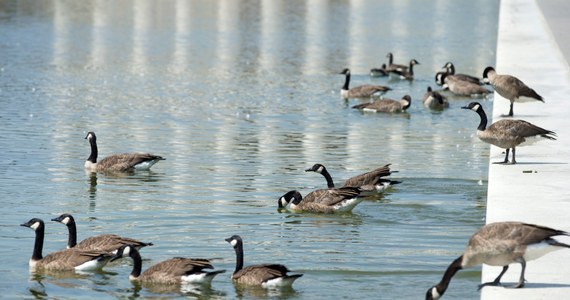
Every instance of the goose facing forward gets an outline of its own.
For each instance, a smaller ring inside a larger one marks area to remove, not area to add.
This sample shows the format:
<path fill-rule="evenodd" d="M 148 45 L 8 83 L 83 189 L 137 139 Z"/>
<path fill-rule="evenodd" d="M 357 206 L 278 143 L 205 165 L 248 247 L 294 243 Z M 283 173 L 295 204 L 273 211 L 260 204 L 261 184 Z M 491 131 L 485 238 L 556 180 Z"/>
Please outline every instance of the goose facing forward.
<path fill-rule="evenodd" d="M 298 274 L 288 275 L 289 269 L 285 266 L 281 264 L 261 264 L 244 267 L 244 259 L 243 242 L 241 237 L 237 235 L 224 239 L 233 246 L 236 256 L 236 267 L 234 272 L 231 277 L 234 282 L 240 284 L 256 286 L 260 286 L 266 288 L 290 287 L 296 279 L 300 278 L 304 274 Z"/>
<path fill-rule="evenodd" d="M 97 162 L 98 154 L 98 149 L 96 140 L 96 136 L 94 132 L 88 132 L 85 138 L 89 141 L 91 149 L 90 155 L 84 164 L 85 168 L 93 172 L 130 172 L 136 170 L 147 170 L 160 160 L 164 160 L 164 158 L 160 156 L 147 153 L 131 153 L 113 154 Z"/>
<path fill-rule="evenodd" d="M 42 255 L 45 231 L 45 225 L 42 219 L 34 218 L 25 223 L 20 226 L 28 227 L 35 231 L 35 242 L 32 256 L 29 262 L 30 267 L 36 269 L 40 269 L 52 271 L 90 271 L 102 269 L 109 261 L 112 257 L 112 254 L 104 251 L 73 249 L 67 249 L 51 253 L 45 256 Z"/>
<path fill-rule="evenodd" d="M 346 213 L 351 211 L 357 205 L 365 198 L 359 197 L 360 191 L 359 189 L 355 187 L 340 187 L 342 188 L 321 189 L 313 191 L 308 194 L 303 198 L 299 191 L 293 190 L 286 193 L 278 199 L 278 208 L 281 209 L 288 207 L 294 211 L 331 214 L 334 213 Z"/>
<path fill-rule="evenodd" d="M 507 119 L 503 119 L 496 122 L 487 128 L 487 117 L 480 103 L 476 102 L 472 102 L 467 106 L 461 108 L 475 111 L 480 117 L 480 123 L 477 129 L 477 134 L 480 140 L 507 150 L 504 161 L 495 163 L 508 164 L 509 149 L 512 149 L 512 164 L 516 164 L 515 155 L 515 148 L 518 146 L 524 146 L 533 144 L 542 139 L 555 140 L 556 133 L 552 131 L 544 129 L 523 120 Z"/>
<path fill-rule="evenodd" d="M 345 82 L 341 90 L 341 95 L 344 99 L 355 98 L 369 98 L 376 95 L 381 95 L 392 89 L 386 86 L 378 85 L 369 85 L 369 84 L 358 86 L 353 88 L 349 88 L 351 74 L 349 69 L 345 68 L 340 74 L 345 75 Z"/>
<path fill-rule="evenodd" d="M 442 95 L 438 92 L 432 90 L 431 86 L 428 86 L 427 90 L 422 99 L 422 101 L 425 107 L 436 110 L 442 110 L 449 107 L 449 103 L 446 98 L 446 97 Z"/>
<path fill-rule="evenodd" d="M 133 267 L 129 277 L 130 280 L 145 283 L 168 284 L 192 283 L 197 284 L 211 284 L 213 278 L 218 274 L 225 272 L 225 270 L 209 271 L 209 272 L 204 269 L 214 269 L 209 260 L 205 259 L 195 259 L 179 257 L 172 258 L 153 265 L 141 273 L 142 269 L 142 259 L 138 251 L 135 246 L 126 245 L 119 248 L 116 255 L 110 260 L 113 261 L 125 257 L 130 257 L 133 261 Z"/>
<path fill-rule="evenodd" d="M 515 222 L 499 222 L 488 224 L 479 229 L 470 239 L 462 255 L 453 261 L 449 266 L 438 284 L 428 289 L 425 300 L 438 299 L 445 293 L 452 278 L 458 270 L 483 264 L 504 267 L 494 281 L 481 284 L 479 287 L 500 285 L 501 278 L 512 263 L 520 263 L 522 268 L 519 281 L 510 288 L 519 288 L 524 286 L 526 262 L 539 258 L 546 254 L 559 249 L 570 248 L 570 245 L 559 242 L 551 237 L 570 234 L 563 231 L 537 225 Z"/>
<path fill-rule="evenodd" d="M 514 102 L 521 102 L 519 103 L 528 102 L 539 101 L 544 103 L 543 97 L 529 87 L 516 77 L 509 75 L 501 75 L 497 74 L 494 68 L 489 66 L 484 70 L 483 77 L 483 81 L 487 84 L 491 84 L 498 94 L 510 101 L 510 108 L 508 116 L 513 117 L 513 106 Z"/>
<path fill-rule="evenodd" d="M 376 100 L 372 102 L 359 104 L 352 107 L 352 108 L 361 110 L 365 112 L 372 112 L 401 113 L 407 110 L 411 105 L 412 98 L 408 95 L 404 95 L 401 100 L 386 99 L 382 99 Z"/>
<path fill-rule="evenodd" d="M 373 191 L 381 192 L 385 190 L 390 186 L 401 182 L 383 178 L 391 175 L 393 171 L 390 170 L 390 164 L 365 173 L 351 177 L 345 181 L 342 187 L 357 187 L 362 192 L 375 192 Z M 313 172 L 321 174 L 326 179 L 328 188 L 334 188 L 334 182 L 330 174 L 324 165 L 318 163 L 307 169 L 304 172 Z"/>
<path fill-rule="evenodd" d="M 75 220 L 71 214 L 63 214 L 58 217 L 51 220 L 57 222 L 64 224 L 68 229 L 68 239 L 67 248 L 96 250 L 109 252 L 113 252 L 117 250 L 122 246 L 127 245 L 131 245 L 139 249 L 146 246 L 151 246 L 154 244 L 138 241 L 138 240 L 113 234 L 103 234 L 87 238 L 78 243 L 77 242 L 77 232 Z"/>

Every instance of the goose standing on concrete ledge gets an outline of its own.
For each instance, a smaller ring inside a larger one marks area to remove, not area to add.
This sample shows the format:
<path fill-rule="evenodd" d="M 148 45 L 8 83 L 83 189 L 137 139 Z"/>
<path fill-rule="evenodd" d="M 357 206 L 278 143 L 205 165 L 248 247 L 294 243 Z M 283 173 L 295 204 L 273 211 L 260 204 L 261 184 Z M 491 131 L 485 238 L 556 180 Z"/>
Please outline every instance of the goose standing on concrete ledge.
<path fill-rule="evenodd" d="M 506 149 L 506 154 L 503 162 L 495 162 L 505 164 L 509 163 L 508 158 L 510 149 L 512 149 L 512 164 L 516 164 L 515 155 L 515 148 L 518 146 L 524 146 L 533 144 L 538 141 L 544 139 L 555 140 L 556 133 L 539 127 L 523 120 L 505 119 L 497 121 L 487 128 L 487 117 L 480 103 L 476 102 L 472 102 L 467 106 L 461 108 L 475 111 L 480 117 L 480 123 L 477 129 L 477 134 L 480 140 L 504 149 Z"/>
<path fill-rule="evenodd" d="M 237 235 L 224 239 L 233 246 L 236 254 L 236 267 L 234 272 L 231 277 L 234 282 L 239 284 L 259 286 L 266 288 L 290 287 L 296 279 L 300 278 L 304 274 L 296 274 L 290 275 L 286 274 L 291 271 L 285 266 L 281 264 L 260 264 L 243 267 L 244 261 L 243 241 L 241 237 Z"/>
<path fill-rule="evenodd" d="M 372 102 L 359 104 L 352 107 L 352 108 L 361 110 L 365 112 L 371 112 L 378 113 L 376 112 L 397 113 L 401 113 L 405 111 L 410 107 L 412 99 L 409 95 L 404 95 L 401 100 L 386 99 L 382 99 L 376 100 Z"/>
<path fill-rule="evenodd" d="M 345 75 L 345 82 L 341 90 L 341 95 L 344 99 L 355 98 L 369 98 L 373 96 L 383 94 L 392 89 L 386 86 L 376 85 L 369 85 L 369 84 L 358 86 L 353 88 L 349 88 L 349 86 L 351 75 L 349 68 L 345 68 L 340 74 Z"/>
<path fill-rule="evenodd" d="M 125 245 L 132 245 L 139 250 L 143 247 L 150 246 L 154 244 L 138 241 L 138 240 L 113 234 L 103 234 L 87 238 L 83 240 L 77 245 L 77 232 L 75 220 L 71 214 L 63 214 L 58 217 L 51 220 L 53 221 L 61 223 L 67 226 L 68 230 L 68 239 L 67 248 L 96 250 L 108 252 L 113 252 Z"/>
<path fill-rule="evenodd" d="M 489 66 L 484 70 L 483 77 L 483 81 L 488 84 L 491 84 L 498 94 L 510 101 L 510 108 L 508 116 L 513 117 L 513 106 L 514 102 L 525 102 L 540 101 L 544 103 L 544 101 L 542 97 L 516 77 L 509 75 L 501 75 L 497 74 L 494 68 Z"/>
<path fill-rule="evenodd" d="M 36 269 L 40 269 L 52 271 L 92 271 L 101 269 L 112 259 L 112 254 L 104 251 L 73 249 L 67 249 L 51 253 L 45 256 L 42 255 L 45 231 L 45 225 L 42 219 L 34 218 L 21 225 L 30 228 L 35 231 L 36 236 L 33 253 L 29 263 L 30 267 Z"/>
<path fill-rule="evenodd" d="M 318 213 L 325 213 L 329 214 L 336 213 L 346 213 L 351 211 L 357 205 L 365 198 L 359 197 L 360 189 L 355 187 L 342 187 L 340 188 L 320 189 L 311 192 L 304 197 L 296 190 L 290 191 L 285 194 L 278 199 L 278 208 L 282 209 L 288 206 L 294 211 Z"/>
<path fill-rule="evenodd" d="M 196 259 L 177 257 L 166 260 L 156 264 L 150 267 L 141 274 L 142 268 L 142 259 L 136 247 L 130 245 L 126 245 L 119 248 L 116 255 L 110 260 L 113 261 L 125 257 L 130 257 L 133 261 L 133 267 L 129 277 L 130 281 L 136 281 L 144 283 L 165 284 L 173 285 L 182 283 L 211 284 L 212 280 L 217 274 L 224 273 L 226 270 L 221 270 L 208 272 L 203 269 L 213 269 L 209 259 Z"/>
<path fill-rule="evenodd" d="M 391 175 L 393 171 L 390 170 L 390 163 L 384 166 L 368 172 L 350 178 L 345 181 L 342 187 L 357 187 L 362 192 L 375 192 L 373 191 L 381 192 L 385 190 L 391 185 L 401 183 L 398 181 L 394 181 L 383 177 Z M 307 169 L 304 172 L 313 172 L 321 174 L 326 179 L 328 188 L 335 188 L 332 177 L 324 165 L 318 163 Z"/>
<path fill-rule="evenodd" d="M 482 264 L 504 267 L 494 281 L 481 284 L 479 287 L 500 285 L 501 278 L 509 268 L 509 264 L 520 263 L 522 268 L 518 283 L 510 288 L 519 288 L 524 286 L 526 262 L 539 258 L 546 254 L 559 249 L 570 248 L 570 245 L 559 242 L 551 237 L 569 234 L 567 232 L 537 225 L 515 222 L 498 222 L 488 224 L 479 229 L 469 240 L 468 244 L 463 254 L 453 261 L 449 266 L 438 284 L 428 289 L 425 300 L 438 299 L 445 293 L 452 278 L 456 272 L 464 268 L 473 267 Z"/>
<path fill-rule="evenodd" d="M 96 140 L 96 136 L 94 132 L 88 132 L 85 138 L 89 141 L 91 148 L 91 153 L 85 163 L 85 168 L 93 172 L 130 172 L 136 170 L 147 170 L 160 160 L 164 160 L 163 157 L 147 153 L 127 153 L 110 155 L 97 163 L 98 149 Z"/>

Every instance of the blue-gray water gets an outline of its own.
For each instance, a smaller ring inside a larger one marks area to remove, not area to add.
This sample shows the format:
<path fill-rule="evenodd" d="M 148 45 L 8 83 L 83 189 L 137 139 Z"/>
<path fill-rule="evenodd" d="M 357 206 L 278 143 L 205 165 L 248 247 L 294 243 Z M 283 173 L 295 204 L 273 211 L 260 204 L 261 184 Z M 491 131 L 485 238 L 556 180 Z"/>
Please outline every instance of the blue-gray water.
<path fill-rule="evenodd" d="M 448 61 L 454 62 L 458 72 L 480 75 L 485 66 L 494 64 L 498 10 L 498 1 L 400 1 L 282 1 L 0 1 L 0 208 L 0 297 L 14 298 L 99 299 L 184 296 L 218 296 L 223 299 L 246 298 L 317 299 L 423 298 L 427 288 L 439 281 L 447 265 L 461 253 L 469 236 L 484 223 L 489 148 L 474 136 L 478 116 L 459 108 L 473 99 L 451 97 L 451 109 L 432 113 L 420 104 L 427 85 L 435 86 L 432 75 Z M 105 273 L 75 276 L 30 275 L 27 264 L 33 248 L 34 231 L 18 226 L 33 217 L 44 218 L 47 227 L 44 254 L 64 248 L 67 236 L 65 226 L 49 221 L 64 211 L 76 216 L 79 239 L 102 233 L 115 233 L 155 243 L 143 250 L 144 267 L 174 256 L 217 258 L 214 267 L 229 270 L 215 279 L 211 288 L 193 291 L 139 289 L 128 281 L 131 264 L 127 261 L 108 266 Z M 277 198 L 292 188 L 304 193 L 327 186 L 320 175 L 302 171 L 318 161 L 326 165 L 337 182 L 389 162 L 398 172 L 391 177 L 404 182 L 385 193 L 368 199 L 346 215 L 315 215 L 277 212 Z M 236 261 L 232 248 L 223 239 L 237 233 L 244 237 L 246 263 L 279 262 L 304 275 L 291 290 L 280 293 L 236 289 L 228 279 Z M 350 108 L 358 100 L 342 101 L 338 93 L 345 77 L 336 73 L 349 66 L 353 73 L 352 86 L 367 83 L 385 84 L 394 88 L 385 97 L 398 98 L 407 93 L 414 99 L 408 113 L 400 115 L 363 114 Z M 116 152 L 147 151 L 167 157 L 148 171 L 129 176 L 87 175 L 82 166 L 89 153 L 85 132 L 97 132 L 100 157 Z M 367 77 L 368 70 L 385 62 L 389 50 L 401 64 L 415 57 L 421 64 L 415 68 L 416 78 L 412 83 Z M 446 295 L 448 299 L 478 299 L 479 268 L 459 272 Z M 489 111 L 490 100 L 480 100 Z"/>

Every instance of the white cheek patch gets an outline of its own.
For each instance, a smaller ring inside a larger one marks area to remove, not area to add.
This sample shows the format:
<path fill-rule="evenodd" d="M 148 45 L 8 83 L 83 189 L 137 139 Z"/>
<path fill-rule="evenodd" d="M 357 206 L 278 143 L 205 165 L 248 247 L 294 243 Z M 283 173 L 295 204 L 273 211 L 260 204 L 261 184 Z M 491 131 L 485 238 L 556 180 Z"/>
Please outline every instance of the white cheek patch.
<path fill-rule="evenodd" d="M 435 299 L 439 299 L 441 296 L 437 290 L 437 288 L 433 287 L 432 290 L 432 298 Z"/>
<path fill-rule="evenodd" d="M 281 197 L 280 200 L 281 205 L 284 207 L 285 207 L 289 204 L 288 203 L 285 198 L 286 197 Z"/>
<path fill-rule="evenodd" d="M 323 169 L 323 167 L 322 166 L 318 168 L 316 172 L 318 173 L 322 173 Z"/>
<path fill-rule="evenodd" d="M 132 247 L 128 246 L 124 248 L 122 256 L 125 257 L 130 255 L 131 248 Z"/>
<path fill-rule="evenodd" d="M 471 110 L 476 111 L 480 108 L 480 105 L 478 104 L 474 106 Z"/>
<path fill-rule="evenodd" d="M 230 244 L 234 247 L 237 245 L 238 241 L 236 239 L 232 239 L 230 242 Z"/>
<path fill-rule="evenodd" d="M 65 217 L 62 221 L 61 223 L 62 223 L 66 225 L 70 222 L 70 218 L 69 217 Z"/>
<path fill-rule="evenodd" d="M 38 229 L 40 225 L 40 223 L 38 222 L 36 222 L 29 227 L 34 230 L 34 231 Z"/>

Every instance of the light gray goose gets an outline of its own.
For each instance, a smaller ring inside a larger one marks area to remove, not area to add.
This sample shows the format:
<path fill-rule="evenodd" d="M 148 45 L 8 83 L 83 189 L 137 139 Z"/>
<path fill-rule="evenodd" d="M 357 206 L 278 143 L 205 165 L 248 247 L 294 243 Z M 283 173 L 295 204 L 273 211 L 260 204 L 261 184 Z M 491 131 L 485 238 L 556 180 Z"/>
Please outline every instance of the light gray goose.
<path fill-rule="evenodd" d="M 406 111 L 410 107 L 412 98 L 408 95 L 404 95 L 400 101 L 389 99 L 384 99 L 376 100 L 372 102 L 359 104 L 352 107 L 352 108 L 361 110 L 367 112 L 377 112 L 396 113 L 400 113 Z"/>
<path fill-rule="evenodd" d="M 370 71 L 370 76 L 373 77 L 381 77 L 388 76 L 388 71 L 386 65 L 387 64 L 382 64 L 380 68 L 372 68 Z"/>
<path fill-rule="evenodd" d="M 357 187 L 362 192 L 375 192 L 373 191 L 382 192 L 392 185 L 401 183 L 401 182 L 383 178 L 383 177 L 391 175 L 393 171 L 390 170 L 390 163 L 384 166 L 363 174 L 357 175 L 346 180 L 342 186 L 343 187 Z M 313 172 L 321 174 L 327 181 L 328 188 L 335 188 L 332 177 L 324 165 L 318 163 L 307 169 L 304 172 Z"/>
<path fill-rule="evenodd" d="M 385 93 L 392 89 L 386 86 L 378 85 L 369 85 L 369 84 L 358 86 L 353 88 L 349 88 L 349 86 L 351 75 L 349 68 L 345 68 L 340 74 L 345 75 L 345 82 L 341 90 L 341 95 L 344 99 L 355 98 L 369 98 L 376 95 L 380 95 Z"/>
<path fill-rule="evenodd" d="M 146 246 L 151 246 L 154 244 L 138 241 L 138 240 L 113 234 L 103 234 L 87 238 L 83 240 L 78 244 L 77 241 L 77 232 L 75 220 L 71 214 L 63 214 L 58 217 L 51 220 L 53 221 L 61 223 L 67 226 L 69 235 L 68 238 L 67 248 L 96 250 L 108 252 L 113 252 L 117 250 L 122 246 L 127 245 L 131 245 L 139 249 Z"/>
<path fill-rule="evenodd" d="M 388 64 L 387 69 L 389 72 L 392 71 L 397 70 L 404 71 L 408 70 L 408 66 L 401 64 L 397 64 L 393 63 L 393 55 L 390 51 L 386 56 L 388 59 Z"/>
<path fill-rule="evenodd" d="M 491 92 L 480 85 L 458 79 L 455 75 L 450 75 L 441 71 L 436 74 L 436 82 L 441 85 L 443 85 L 443 89 L 447 89 L 456 95 L 461 96 L 478 97 L 485 96 Z"/>
<path fill-rule="evenodd" d="M 510 108 L 508 116 L 513 117 L 513 106 L 514 102 L 527 102 L 540 101 L 544 103 L 543 97 L 538 94 L 533 89 L 529 87 L 516 77 L 509 75 L 501 75 L 497 74 L 494 68 L 489 66 L 484 70 L 483 77 L 483 81 L 488 84 L 491 84 L 496 92 L 503 97 L 510 101 Z"/>
<path fill-rule="evenodd" d="M 300 278 L 304 274 L 298 274 L 288 275 L 289 269 L 285 266 L 281 264 L 260 264 L 243 267 L 244 263 L 244 259 L 243 242 L 241 237 L 237 235 L 224 239 L 233 246 L 236 254 L 236 267 L 234 272 L 231 277 L 234 282 L 239 284 L 255 286 L 260 286 L 266 288 L 290 287 L 296 279 Z"/>
<path fill-rule="evenodd" d="M 570 235 L 566 232 L 542 226 L 517 222 L 498 222 L 485 225 L 471 237 L 463 254 L 453 261 L 449 266 L 438 284 L 428 289 L 425 300 L 438 299 L 445 293 L 453 276 L 459 270 L 483 264 L 494 266 L 503 266 L 502 271 L 494 281 L 481 284 L 479 287 L 500 285 L 501 278 L 512 263 L 521 263 L 522 269 L 518 283 L 510 288 L 519 288 L 524 286 L 526 262 L 539 258 L 546 254 L 559 249 L 570 248 L 570 245 L 559 242 L 551 237 L 563 235 Z"/>
<path fill-rule="evenodd" d="M 479 85 L 483 84 L 482 83 L 481 79 L 477 78 L 477 77 L 465 74 L 456 74 L 454 65 L 452 62 L 448 62 L 442 67 L 446 70 L 447 74 L 455 76 L 458 80 L 466 81 Z"/>
<path fill-rule="evenodd" d="M 278 199 L 278 209 L 289 208 L 294 211 L 320 213 L 325 213 L 329 214 L 336 213 L 346 213 L 351 211 L 357 205 L 365 199 L 359 196 L 360 192 L 359 188 L 353 187 L 343 187 L 339 188 L 319 189 L 311 192 L 304 197 L 296 190 L 289 191 Z"/>
<path fill-rule="evenodd" d="M 114 154 L 107 157 L 98 162 L 97 163 L 98 153 L 98 149 L 96 140 L 96 136 L 94 132 L 88 132 L 85 138 L 89 141 L 91 149 L 90 155 L 84 165 L 87 170 L 94 172 L 131 172 L 135 170 L 147 170 L 160 160 L 164 160 L 164 158 L 160 156 L 147 153 L 130 153 Z"/>
<path fill-rule="evenodd" d="M 422 99 L 422 101 L 425 107 L 436 110 L 442 110 L 449 107 L 449 103 L 445 96 L 441 95 L 439 92 L 435 91 L 432 90 L 431 86 L 428 86 L 427 90 Z"/>
<path fill-rule="evenodd" d="M 215 276 L 226 271 L 225 270 L 209 271 L 205 271 L 205 269 L 214 269 L 209 259 L 197 259 L 178 257 L 172 258 L 153 265 L 141 273 L 142 269 L 142 259 L 136 247 L 131 245 L 126 245 L 119 248 L 116 254 L 111 260 L 112 261 L 125 257 L 130 257 L 133 261 L 133 267 L 129 277 L 130 281 L 135 281 L 143 283 L 160 284 L 167 284 L 171 285 L 184 283 L 205 284 L 210 284 Z"/>
<path fill-rule="evenodd" d="M 419 65 L 420 64 L 416 59 L 412 59 L 409 64 L 409 68 L 407 70 L 403 70 L 399 69 L 390 70 L 389 73 L 390 76 L 405 80 L 413 80 L 414 78 L 413 66 L 415 65 Z"/>
<path fill-rule="evenodd" d="M 487 128 L 487 117 L 480 103 L 476 102 L 472 102 L 467 106 L 461 108 L 475 111 L 480 117 L 480 123 L 477 129 L 477 134 L 480 140 L 507 150 L 504 161 L 495 163 L 508 164 L 509 149 L 512 149 L 512 164 L 516 164 L 515 155 L 515 147 L 530 145 L 540 140 L 546 139 L 551 140 L 555 140 L 556 133 L 539 127 L 523 120 L 507 119 L 503 119 L 496 122 Z"/>
<path fill-rule="evenodd" d="M 104 251 L 89 250 L 67 249 L 51 253 L 45 256 L 42 255 L 45 231 L 45 225 L 42 219 L 34 218 L 20 226 L 28 227 L 35 231 L 35 241 L 33 253 L 29 263 L 30 267 L 34 269 L 41 269 L 51 271 L 92 271 L 102 269 L 109 261 L 112 257 L 112 254 Z"/>

